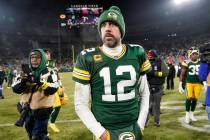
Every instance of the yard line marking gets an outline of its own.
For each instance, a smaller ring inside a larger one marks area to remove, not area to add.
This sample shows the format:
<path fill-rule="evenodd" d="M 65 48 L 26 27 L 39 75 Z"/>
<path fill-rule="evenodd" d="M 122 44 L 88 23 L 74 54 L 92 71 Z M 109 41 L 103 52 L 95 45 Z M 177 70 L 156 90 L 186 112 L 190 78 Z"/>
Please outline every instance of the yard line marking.
<path fill-rule="evenodd" d="M 183 117 L 179 117 L 178 120 L 181 124 L 183 127 L 193 130 L 197 131 L 202 132 L 210 133 L 210 130 L 208 126 L 207 128 L 207 125 L 202 126 L 204 127 L 196 127 L 189 124 L 185 123 L 185 116 Z M 206 116 L 197 116 L 195 117 L 199 120 L 208 120 L 208 117 Z"/>
<path fill-rule="evenodd" d="M 77 119 L 75 120 L 61 120 L 55 122 L 57 123 L 70 123 L 81 122 L 81 120 Z M 3 124 L 0 124 L 0 127 L 8 127 L 15 126 L 14 123 L 7 123 Z"/>

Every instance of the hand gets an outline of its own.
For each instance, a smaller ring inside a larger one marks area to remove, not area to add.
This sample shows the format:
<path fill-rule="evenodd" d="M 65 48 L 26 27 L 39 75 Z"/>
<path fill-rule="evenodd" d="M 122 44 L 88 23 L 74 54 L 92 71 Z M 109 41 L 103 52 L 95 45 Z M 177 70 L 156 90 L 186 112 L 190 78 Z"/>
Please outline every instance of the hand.
<path fill-rule="evenodd" d="M 21 81 L 27 81 L 28 77 L 28 74 L 23 72 L 23 70 L 20 75 Z"/>
<path fill-rule="evenodd" d="M 178 89 L 180 94 L 183 94 L 185 91 L 182 86 L 182 82 L 179 82 L 179 89 Z"/>
<path fill-rule="evenodd" d="M 139 129 L 141 130 L 141 133 L 143 137 L 144 135 L 144 128 Z"/>
<path fill-rule="evenodd" d="M 155 72 L 155 76 L 162 77 L 163 73 L 161 72 Z"/>
<path fill-rule="evenodd" d="M 108 134 L 109 136 L 108 132 L 109 133 L 106 129 L 102 135 L 101 134 L 100 140 L 108 140 Z"/>
<path fill-rule="evenodd" d="M 206 81 L 203 81 L 203 85 L 204 93 L 208 92 L 207 91 L 207 85 Z"/>

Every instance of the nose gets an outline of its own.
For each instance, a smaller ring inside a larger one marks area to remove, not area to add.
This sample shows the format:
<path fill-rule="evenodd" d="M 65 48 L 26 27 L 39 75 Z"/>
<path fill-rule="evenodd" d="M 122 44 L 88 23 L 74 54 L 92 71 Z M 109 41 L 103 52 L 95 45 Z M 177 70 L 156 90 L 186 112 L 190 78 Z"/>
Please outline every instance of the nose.
<path fill-rule="evenodd" d="M 105 23 L 104 27 L 105 31 L 111 31 L 111 25 L 109 23 Z"/>

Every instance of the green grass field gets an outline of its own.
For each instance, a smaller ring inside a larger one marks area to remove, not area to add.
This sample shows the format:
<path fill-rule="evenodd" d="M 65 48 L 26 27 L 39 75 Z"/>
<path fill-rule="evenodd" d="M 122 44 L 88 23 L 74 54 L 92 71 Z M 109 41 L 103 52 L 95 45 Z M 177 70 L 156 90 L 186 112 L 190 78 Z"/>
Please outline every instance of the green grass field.
<path fill-rule="evenodd" d="M 153 118 L 150 118 L 149 124 L 144 133 L 144 140 L 206 140 L 210 139 L 210 133 L 204 132 L 199 132 L 195 130 L 188 129 L 182 126 L 177 118 L 185 116 L 184 103 L 176 103 L 178 104 L 162 105 L 171 107 L 176 106 L 182 106 L 183 104 L 183 109 L 178 110 L 164 109 L 161 110 L 161 126 L 156 128 L 153 124 Z M 61 76 L 63 84 L 64 85 L 66 94 L 69 96 L 69 100 L 67 104 L 63 106 L 57 120 L 57 125 L 61 131 L 60 133 L 54 133 L 49 129 L 50 137 L 54 140 L 92 140 L 92 135 L 83 124 L 79 121 L 77 116 L 75 113 L 73 103 L 73 98 L 74 84 L 71 78 L 71 73 L 62 73 Z M 28 140 L 27 135 L 24 128 L 20 128 L 12 125 L 16 120 L 20 116 L 16 110 L 16 104 L 19 99 L 19 95 L 14 94 L 11 89 L 7 89 L 5 84 L 4 86 L 4 93 L 5 99 L 0 100 L 0 140 Z M 179 94 L 177 90 L 171 91 L 166 90 L 164 95 L 162 99 L 163 102 L 174 101 L 185 101 L 185 94 Z M 203 126 L 208 124 L 208 120 L 200 120 L 190 125 L 200 128 L 203 128 Z M 197 111 L 196 116 L 207 115 L 203 108 L 197 108 L 198 112 Z M 175 89 L 177 89 L 178 82 L 176 81 Z M 201 102 L 204 96 L 203 94 L 200 100 Z"/>

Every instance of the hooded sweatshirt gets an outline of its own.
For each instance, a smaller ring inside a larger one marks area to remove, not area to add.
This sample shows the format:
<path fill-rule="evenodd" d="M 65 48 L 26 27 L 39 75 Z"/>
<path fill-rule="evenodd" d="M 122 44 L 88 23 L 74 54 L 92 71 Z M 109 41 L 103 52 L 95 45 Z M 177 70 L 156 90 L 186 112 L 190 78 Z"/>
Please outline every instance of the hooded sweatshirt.
<path fill-rule="evenodd" d="M 12 87 L 13 87 L 13 91 L 18 94 L 22 94 L 20 103 L 25 103 L 29 102 L 29 99 L 31 95 L 30 107 L 31 109 L 35 109 L 48 108 L 53 106 L 55 97 L 54 94 L 57 90 L 59 86 L 57 78 L 57 75 L 46 67 L 46 59 L 44 51 L 41 49 L 34 49 L 36 50 L 32 50 L 29 57 L 29 66 L 32 74 L 33 80 L 33 82 L 25 81 L 21 80 L 20 76 L 17 77 Z M 31 64 L 31 56 L 32 52 L 34 55 L 34 52 L 40 55 L 41 59 L 41 61 L 38 67 L 37 68 L 33 68 Z"/>

